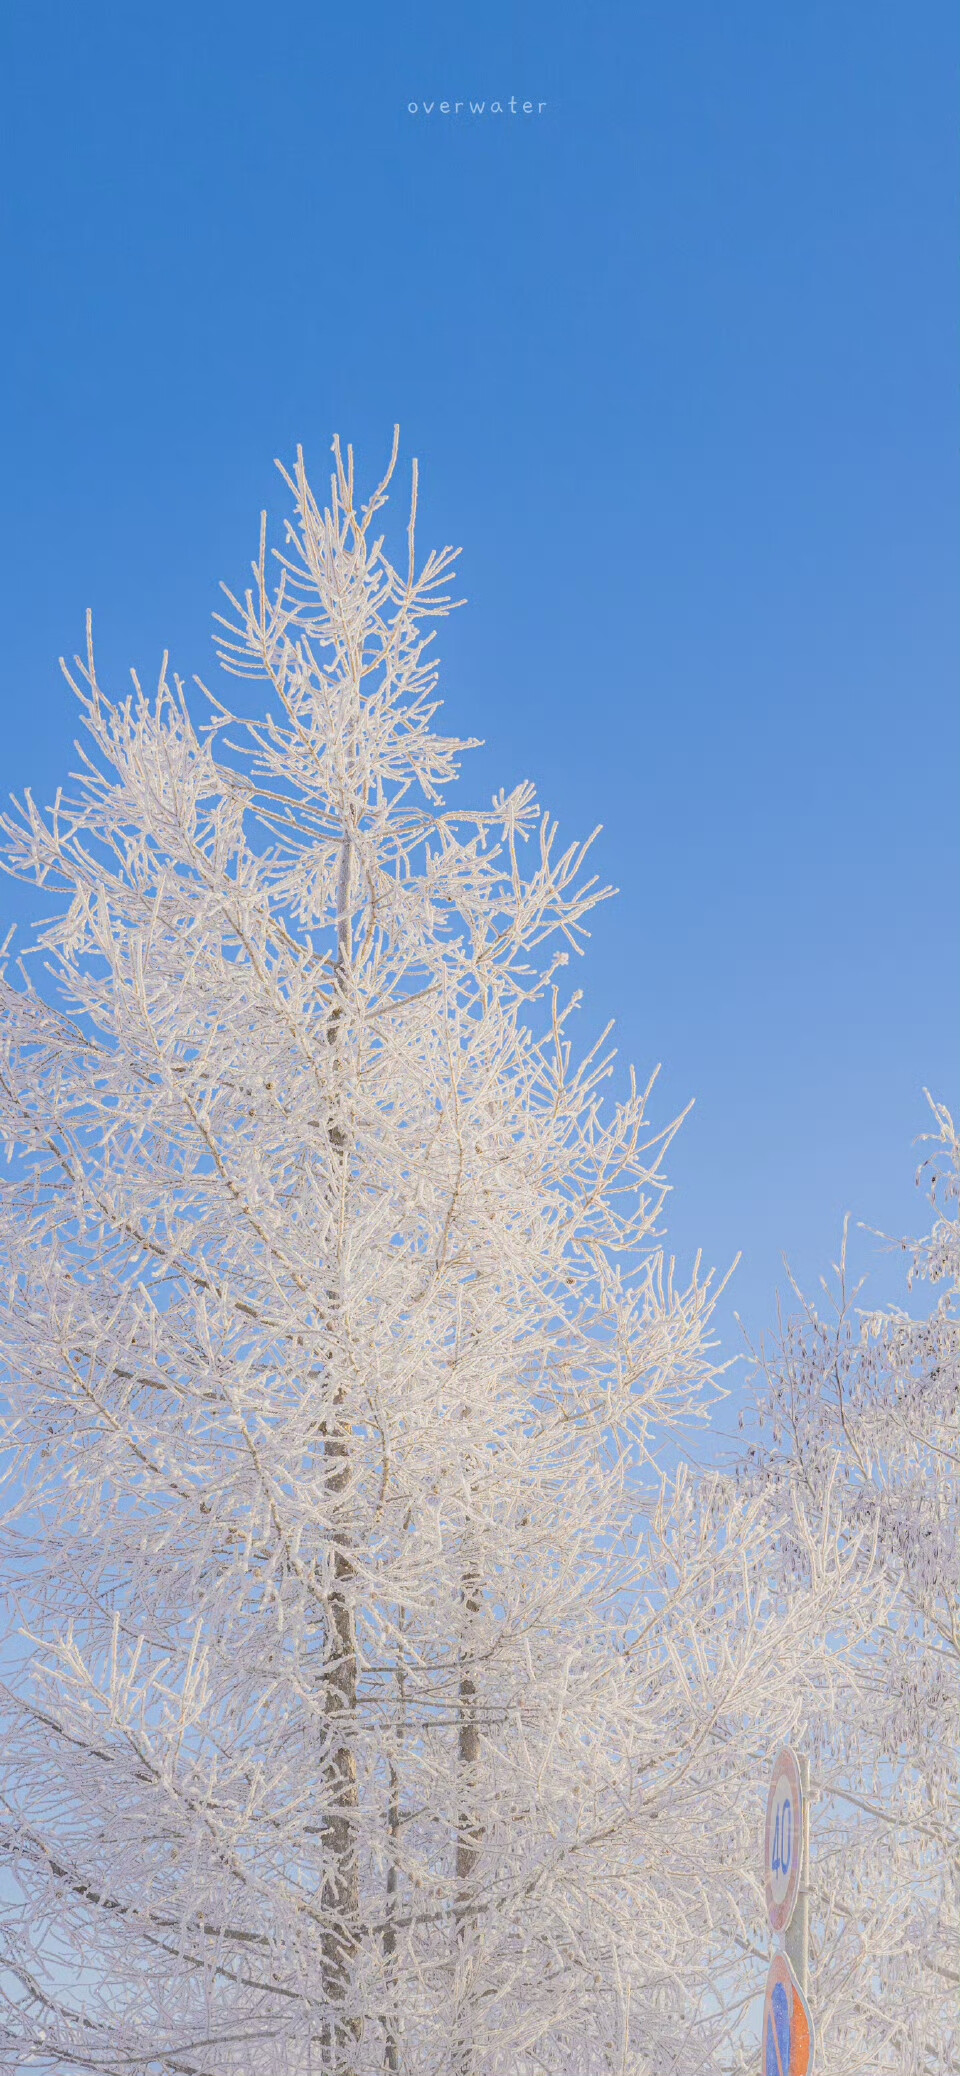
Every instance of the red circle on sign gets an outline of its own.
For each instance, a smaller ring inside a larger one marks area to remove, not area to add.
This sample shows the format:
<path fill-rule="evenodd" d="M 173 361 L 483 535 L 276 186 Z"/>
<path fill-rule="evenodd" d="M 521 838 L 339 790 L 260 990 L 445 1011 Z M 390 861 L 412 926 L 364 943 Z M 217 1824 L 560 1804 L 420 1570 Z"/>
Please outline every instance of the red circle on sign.
<path fill-rule="evenodd" d="M 764 1854 L 765 1896 L 769 1920 L 774 1932 L 783 1932 L 790 1922 L 796 1903 L 801 1871 L 802 1847 L 803 1801 L 799 1766 L 795 1754 L 788 1746 L 782 1750 L 775 1761 L 767 1801 Z"/>

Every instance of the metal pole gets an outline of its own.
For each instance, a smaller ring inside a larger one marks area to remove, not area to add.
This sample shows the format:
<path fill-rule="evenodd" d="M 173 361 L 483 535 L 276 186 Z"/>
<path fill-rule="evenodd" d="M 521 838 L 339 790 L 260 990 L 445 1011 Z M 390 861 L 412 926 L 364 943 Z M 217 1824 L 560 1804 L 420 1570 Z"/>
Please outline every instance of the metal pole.
<path fill-rule="evenodd" d="M 784 1949 L 804 1996 L 808 1995 L 809 1955 L 810 1876 L 810 1801 L 809 1794 L 810 1772 L 809 1757 L 798 1756 L 802 1795 L 802 1853 L 800 1879 L 797 1900 L 789 1925 L 784 1935 Z"/>

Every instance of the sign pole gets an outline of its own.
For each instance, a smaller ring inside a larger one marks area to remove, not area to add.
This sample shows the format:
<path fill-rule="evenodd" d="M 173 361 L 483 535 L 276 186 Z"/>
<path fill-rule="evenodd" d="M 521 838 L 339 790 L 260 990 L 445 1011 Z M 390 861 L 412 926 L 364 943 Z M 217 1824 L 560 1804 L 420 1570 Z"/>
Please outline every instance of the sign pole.
<path fill-rule="evenodd" d="M 808 1995 L 809 1961 L 810 1874 L 810 1811 L 809 1792 L 810 1770 L 809 1758 L 805 1755 L 798 1758 L 802 1791 L 802 1855 L 800 1873 L 800 1883 L 792 1916 L 784 1934 L 784 1949 L 804 1996 Z"/>

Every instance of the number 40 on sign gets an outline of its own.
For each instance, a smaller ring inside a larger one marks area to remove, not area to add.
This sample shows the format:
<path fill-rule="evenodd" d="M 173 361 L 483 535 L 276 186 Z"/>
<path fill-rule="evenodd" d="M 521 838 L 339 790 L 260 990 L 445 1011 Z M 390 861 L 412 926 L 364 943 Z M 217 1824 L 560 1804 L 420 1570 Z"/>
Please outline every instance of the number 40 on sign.
<path fill-rule="evenodd" d="M 802 1788 L 798 1761 L 792 1750 L 785 1748 L 775 1762 L 768 1795 L 765 1836 L 765 1896 L 770 1925 L 775 1932 L 782 1933 L 789 1925 L 796 1904 L 801 1874 L 803 1830 Z"/>

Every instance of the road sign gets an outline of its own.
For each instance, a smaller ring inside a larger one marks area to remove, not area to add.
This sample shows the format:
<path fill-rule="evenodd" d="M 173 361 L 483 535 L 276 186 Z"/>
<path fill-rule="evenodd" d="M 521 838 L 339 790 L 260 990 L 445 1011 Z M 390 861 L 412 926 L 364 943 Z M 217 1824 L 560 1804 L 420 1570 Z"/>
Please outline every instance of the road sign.
<path fill-rule="evenodd" d="M 777 1954 L 771 1963 L 767 1981 L 762 2030 L 762 2076 L 812 2076 L 814 2065 L 814 2029 L 809 2009 L 789 1962 L 783 1954 Z"/>
<path fill-rule="evenodd" d="M 789 1924 L 796 1904 L 801 1872 L 803 1840 L 803 1797 L 798 1759 L 788 1746 L 782 1750 L 775 1761 L 767 1801 L 764 1856 L 766 1905 L 771 1928 L 781 1934 Z"/>

